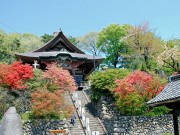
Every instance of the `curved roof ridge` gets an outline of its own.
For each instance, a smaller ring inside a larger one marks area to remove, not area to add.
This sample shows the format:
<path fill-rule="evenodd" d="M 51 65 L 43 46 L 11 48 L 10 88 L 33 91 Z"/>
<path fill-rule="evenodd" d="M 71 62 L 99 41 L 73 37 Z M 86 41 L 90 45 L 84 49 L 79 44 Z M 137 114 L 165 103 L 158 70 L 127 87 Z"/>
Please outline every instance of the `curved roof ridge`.
<path fill-rule="evenodd" d="M 72 43 L 68 40 L 68 39 L 64 34 L 62 31 L 58 31 L 60 32 L 57 32 L 55 36 L 53 37 L 55 38 L 53 38 L 42 46 L 42 47 L 32 52 L 44 52 L 45 50 L 46 49 L 52 46 L 53 46 L 61 40 L 61 41 L 65 42 L 65 45 L 69 48 L 73 49 L 74 51 L 78 53 L 85 54 L 85 53 L 78 48 Z"/>
<path fill-rule="evenodd" d="M 62 31 L 58 32 L 58 34 L 51 39 L 51 40 L 46 43 L 41 47 L 38 49 L 32 52 L 42 52 L 40 51 L 44 50 L 49 47 L 51 42 L 52 42 L 57 38 L 58 38 L 61 33 L 61 32 Z"/>

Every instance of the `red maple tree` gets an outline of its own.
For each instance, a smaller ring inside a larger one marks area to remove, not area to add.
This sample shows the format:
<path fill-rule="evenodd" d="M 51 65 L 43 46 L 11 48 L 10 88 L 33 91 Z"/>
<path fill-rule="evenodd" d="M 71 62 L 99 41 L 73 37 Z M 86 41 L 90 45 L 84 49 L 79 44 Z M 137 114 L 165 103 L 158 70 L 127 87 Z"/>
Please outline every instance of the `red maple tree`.
<path fill-rule="evenodd" d="M 51 118 L 53 116 L 59 117 L 63 115 L 67 116 L 65 117 L 70 117 L 72 112 L 74 111 L 74 107 L 71 105 L 67 103 L 65 99 L 62 91 L 58 91 L 50 92 L 46 90 L 38 90 L 32 93 L 32 108 L 35 115 L 35 117 L 41 118 L 45 117 L 47 118 Z"/>
<path fill-rule="evenodd" d="M 20 62 L 17 61 L 15 62 L 11 65 L 5 64 L 0 64 L 0 86 L 7 87 L 10 89 L 22 89 L 26 88 L 26 87 L 25 83 L 30 79 L 34 77 L 33 70 L 33 68 L 28 64 L 23 64 Z"/>
<path fill-rule="evenodd" d="M 130 93 L 137 93 L 141 96 L 147 99 L 150 99 L 160 93 L 164 87 L 164 85 L 159 82 L 161 81 L 159 81 L 151 75 L 146 73 L 147 72 L 139 71 L 134 71 L 134 72 L 125 78 L 121 80 L 116 80 L 117 88 L 116 86 L 115 93 L 116 95 L 120 95 L 121 99 L 122 98 L 126 96 Z"/>
<path fill-rule="evenodd" d="M 54 64 L 47 65 L 49 66 L 47 68 L 48 70 L 44 72 L 43 77 L 44 78 L 48 81 L 46 82 L 51 84 L 49 85 L 55 85 L 57 88 L 57 90 L 66 91 L 72 91 L 77 89 L 75 82 L 75 81 L 71 75 L 70 74 L 68 70 L 64 70 L 63 68 L 59 66 L 54 63 Z"/>

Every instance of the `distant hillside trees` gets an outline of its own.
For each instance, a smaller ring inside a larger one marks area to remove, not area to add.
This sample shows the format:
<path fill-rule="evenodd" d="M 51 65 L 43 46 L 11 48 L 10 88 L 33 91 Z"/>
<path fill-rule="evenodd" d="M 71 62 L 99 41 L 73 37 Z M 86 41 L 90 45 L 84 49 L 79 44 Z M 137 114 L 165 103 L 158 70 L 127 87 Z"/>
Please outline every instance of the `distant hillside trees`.
<path fill-rule="evenodd" d="M 15 53 L 27 52 L 32 51 L 38 48 L 43 44 L 38 36 L 31 34 L 27 33 L 23 34 L 15 33 L 7 33 L 1 30 L 0 33 L 0 61 L 3 62 L 8 63 L 12 63 L 16 60 L 15 55 Z"/>
<path fill-rule="evenodd" d="M 148 23 L 144 23 L 144 24 L 130 28 L 127 36 L 126 39 L 130 48 L 131 48 L 131 52 L 130 57 L 129 56 L 131 62 L 129 63 L 131 64 L 130 66 L 135 69 L 138 68 L 141 70 L 145 71 L 150 70 L 155 70 L 153 69 L 157 68 L 157 61 L 155 60 L 157 56 L 161 53 L 163 49 L 162 46 L 164 42 L 156 35 L 152 31 L 149 27 Z M 135 65 L 134 66 L 134 67 L 131 66 Z"/>
<path fill-rule="evenodd" d="M 54 36 L 52 35 L 46 34 L 45 32 L 45 34 L 41 36 L 41 41 L 44 43 L 46 43 L 50 41 Z"/>

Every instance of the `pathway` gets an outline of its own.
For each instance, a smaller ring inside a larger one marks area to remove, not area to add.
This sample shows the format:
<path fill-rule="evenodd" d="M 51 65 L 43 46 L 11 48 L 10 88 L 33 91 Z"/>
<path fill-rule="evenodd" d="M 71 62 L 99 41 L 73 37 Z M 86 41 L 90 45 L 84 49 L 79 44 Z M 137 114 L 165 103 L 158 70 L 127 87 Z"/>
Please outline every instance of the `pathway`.
<path fill-rule="evenodd" d="M 81 106 L 85 108 L 85 114 L 87 118 L 88 116 L 90 123 L 90 130 L 93 131 L 99 131 L 100 135 L 106 135 L 106 134 L 103 128 L 103 124 L 102 126 L 99 119 L 97 118 L 99 117 L 96 117 L 94 110 L 92 106 L 88 101 L 86 96 L 84 95 L 86 94 L 82 91 L 78 91 L 76 92 L 78 95 L 78 99 L 81 100 Z"/>
<path fill-rule="evenodd" d="M 85 132 L 84 128 L 81 123 L 80 118 L 78 116 L 77 112 L 75 113 L 76 117 L 76 122 L 74 127 L 71 123 L 70 125 L 70 119 L 67 121 L 68 123 L 67 122 L 68 128 L 70 131 L 71 135 L 86 135 Z M 66 92 L 65 99 L 67 100 L 74 106 L 73 102 L 69 94 L 67 93 Z"/>

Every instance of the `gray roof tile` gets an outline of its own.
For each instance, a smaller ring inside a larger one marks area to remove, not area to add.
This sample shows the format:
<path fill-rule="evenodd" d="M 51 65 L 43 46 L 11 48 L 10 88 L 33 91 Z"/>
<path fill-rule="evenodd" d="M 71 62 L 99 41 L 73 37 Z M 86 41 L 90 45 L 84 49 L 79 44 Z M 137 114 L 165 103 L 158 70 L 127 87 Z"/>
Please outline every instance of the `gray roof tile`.
<path fill-rule="evenodd" d="M 84 54 L 75 53 L 63 52 L 29 52 L 27 53 L 18 53 L 18 55 L 29 57 L 37 57 L 35 58 L 42 57 L 51 57 L 51 56 L 55 57 L 59 54 L 68 54 L 72 56 L 70 57 L 79 58 L 93 59 L 93 56 L 92 55 Z M 95 56 L 95 59 L 103 59 L 101 57 Z"/>
<path fill-rule="evenodd" d="M 180 75 L 179 75 L 169 80 L 172 80 L 158 95 L 146 103 L 151 105 L 153 106 L 154 105 L 158 105 L 168 103 L 172 101 L 179 100 L 180 100 Z"/>

